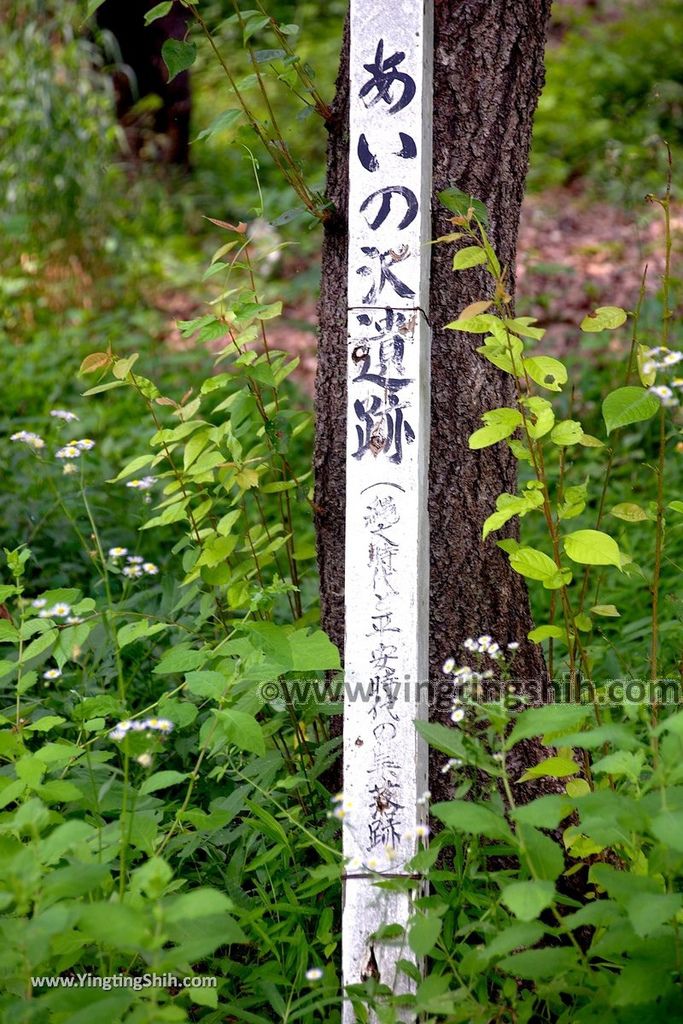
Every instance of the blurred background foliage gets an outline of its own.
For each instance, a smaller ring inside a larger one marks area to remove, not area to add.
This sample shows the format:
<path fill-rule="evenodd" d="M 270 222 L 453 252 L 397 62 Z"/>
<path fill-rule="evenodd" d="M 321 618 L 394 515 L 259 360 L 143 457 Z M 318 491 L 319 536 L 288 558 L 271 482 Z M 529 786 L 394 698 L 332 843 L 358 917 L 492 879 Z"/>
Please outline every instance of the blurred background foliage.
<path fill-rule="evenodd" d="M 79 411 L 83 433 L 97 437 L 103 481 L 141 447 L 137 418 L 126 388 L 84 403 L 76 370 L 85 353 L 111 345 L 121 357 L 135 350 L 153 366 L 161 388 L 178 396 L 210 372 L 213 354 L 203 345 L 189 345 L 181 340 L 174 321 L 192 318 L 215 293 L 215 282 L 201 279 L 208 259 L 222 239 L 206 217 L 248 222 L 263 242 L 263 300 L 285 300 L 283 346 L 289 345 L 287 330 L 303 332 L 314 349 L 320 230 L 300 206 L 239 112 L 238 103 L 204 36 L 192 26 L 199 57 L 191 72 L 192 112 L 188 168 L 163 161 L 164 143 L 154 135 L 160 99 L 139 94 L 134 72 L 121 66 L 119 41 L 90 15 L 85 0 L 0 0 L 0 214 L 4 228 L 0 240 L 0 341 L 4 356 L 0 431 L 42 429 L 56 404 Z M 551 223 L 545 234 L 562 233 L 563 195 L 578 196 L 595 223 L 618 216 L 642 216 L 644 193 L 664 187 L 667 139 L 678 169 L 683 155 L 683 8 L 677 0 L 567 2 L 556 2 L 547 54 L 547 79 L 537 116 L 529 181 L 530 191 L 557 209 L 557 231 Z M 264 109 L 230 0 L 206 0 L 200 7 L 228 66 L 258 117 L 275 117 L 311 188 L 323 189 L 326 133 L 319 117 L 298 93 L 292 72 L 269 29 L 259 28 L 250 40 L 267 83 L 273 112 Z M 333 97 L 345 7 L 344 0 L 271 0 L 266 9 L 288 29 L 288 39 L 325 99 Z M 33 548 L 43 548 L 42 573 L 64 572 L 68 527 L 38 516 L 42 483 L 32 478 L 12 445 L 0 449 L 5 494 L 0 516 L 2 542 L 11 548 L 30 532 Z M 585 418 L 599 420 L 599 395 L 614 385 L 614 354 L 603 347 L 579 351 L 576 340 L 568 358 L 583 370 L 583 387 L 574 397 Z M 641 462 L 651 456 L 637 431 L 615 466 L 625 498 L 643 488 Z M 97 504 L 107 538 L 118 544 L 117 524 L 124 521 L 128 495 L 106 489 Z M 117 119 L 114 80 L 127 74 L 133 103 L 122 124 Z M 543 238 L 534 258 L 562 283 L 568 267 L 545 252 Z M 656 322 L 659 299 L 652 293 L 644 307 L 644 323 Z M 303 406 L 310 406 L 310 375 L 300 379 Z M 615 241 L 611 256 L 608 242 L 603 247 L 615 269 L 623 257 Z M 312 438 L 299 438 L 303 463 Z M 637 549 L 640 525 L 629 536 Z M 635 306 L 637 288 L 624 304 Z"/>

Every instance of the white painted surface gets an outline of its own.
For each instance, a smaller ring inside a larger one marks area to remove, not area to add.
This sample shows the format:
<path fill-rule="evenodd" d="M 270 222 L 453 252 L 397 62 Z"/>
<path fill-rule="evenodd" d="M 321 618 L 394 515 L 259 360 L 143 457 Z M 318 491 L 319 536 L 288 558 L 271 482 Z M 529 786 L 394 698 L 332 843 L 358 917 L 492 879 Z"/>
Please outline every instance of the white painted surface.
<path fill-rule="evenodd" d="M 344 853 L 348 859 L 344 889 L 343 966 L 344 984 L 359 983 L 372 973 L 396 992 L 410 991 L 411 982 L 395 968 L 397 959 L 414 959 L 404 938 L 395 944 L 371 938 L 385 924 L 408 921 L 411 900 L 405 895 L 387 892 L 372 884 L 377 875 L 406 875 L 406 864 L 417 849 L 416 828 L 425 823 L 426 805 L 417 803 L 427 788 L 426 748 L 414 729 L 414 719 L 426 716 L 428 668 L 428 557 L 427 479 L 429 428 L 429 327 L 427 322 L 430 254 L 432 1 L 351 0 L 348 372 L 346 514 L 346 603 L 344 755 L 344 794 L 348 809 L 344 822 Z M 344 1024 L 356 1020 L 350 1002 L 344 1002 Z"/>

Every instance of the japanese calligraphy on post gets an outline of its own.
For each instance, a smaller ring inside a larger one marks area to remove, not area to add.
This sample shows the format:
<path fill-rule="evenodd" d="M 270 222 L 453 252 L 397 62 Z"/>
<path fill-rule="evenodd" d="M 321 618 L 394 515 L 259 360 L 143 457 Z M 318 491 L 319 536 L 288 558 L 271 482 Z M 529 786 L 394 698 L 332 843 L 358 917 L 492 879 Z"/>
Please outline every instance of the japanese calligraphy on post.
<path fill-rule="evenodd" d="M 409 951 L 371 944 L 367 937 L 388 921 L 406 921 L 410 908 L 407 896 L 376 889 L 373 874 L 402 874 L 414 852 L 425 809 L 419 801 L 426 787 L 426 756 L 413 722 L 424 715 L 427 697 L 428 576 L 427 476 L 429 419 L 429 355 L 428 296 L 431 170 L 431 4 L 402 0 L 390 9 L 380 0 L 351 0 L 350 99 L 346 543 L 346 605 L 344 759 L 344 793 L 351 811 L 344 832 L 344 852 L 347 859 L 344 917 L 344 983 L 359 982 L 371 972 L 395 982 L 395 961 Z M 347 1007 L 344 1020 L 354 1020 Z"/>

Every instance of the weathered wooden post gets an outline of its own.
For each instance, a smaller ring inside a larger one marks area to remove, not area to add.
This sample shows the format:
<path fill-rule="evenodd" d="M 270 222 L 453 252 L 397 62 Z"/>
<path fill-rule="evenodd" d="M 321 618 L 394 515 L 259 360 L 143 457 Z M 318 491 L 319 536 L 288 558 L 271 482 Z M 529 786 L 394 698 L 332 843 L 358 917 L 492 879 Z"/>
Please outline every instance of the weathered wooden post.
<path fill-rule="evenodd" d="M 347 859 L 343 921 L 343 984 L 359 983 L 372 975 L 398 993 L 410 990 L 410 980 L 396 969 L 399 958 L 412 959 L 406 938 L 397 942 L 371 938 L 382 926 L 394 921 L 406 925 L 411 909 L 409 895 L 375 887 L 379 876 L 404 876 L 424 830 L 427 754 L 413 721 L 426 715 L 428 674 L 428 582 L 429 548 L 427 508 L 430 331 L 428 321 L 430 242 L 432 66 L 432 0 L 351 0 L 347 460 L 346 498 L 344 788 L 344 852 Z M 344 1023 L 351 1024 L 356 1019 L 348 999 L 344 1007 Z"/>

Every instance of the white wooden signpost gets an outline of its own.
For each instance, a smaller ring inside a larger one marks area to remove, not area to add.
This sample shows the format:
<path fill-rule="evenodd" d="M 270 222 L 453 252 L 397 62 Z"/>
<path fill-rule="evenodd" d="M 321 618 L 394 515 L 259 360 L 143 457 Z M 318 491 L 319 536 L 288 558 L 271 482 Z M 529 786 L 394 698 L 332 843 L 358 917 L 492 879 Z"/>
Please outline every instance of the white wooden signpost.
<path fill-rule="evenodd" d="M 417 849 L 426 814 L 427 762 L 425 748 L 414 727 L 414 719 L 426 717 L 428 669 L 428 573 L 429 555 L 427 501 L 430 330 L 427 322 L 430 254 L 432 59 L 432 0 L 351 0 L 347 431 L 345 592 L 346 598 L 344 753 L 344 854 L 347 859 L 343 916 L 343 984 L 358 984 L 372 975 L 397 993 L 411 990 L 408 976 L 396 970 L 398 959 L 413 959 L 406 940 L 373 940 L 373 935 L 388 923 L 406 924 L 411 912 L 410 895 L 376 888 L 377 878 L 409 875 L 407 864 Z M 344 1024 L 354 1024 L 354 1011 L 348 999 L 344 1005 Z"/>

